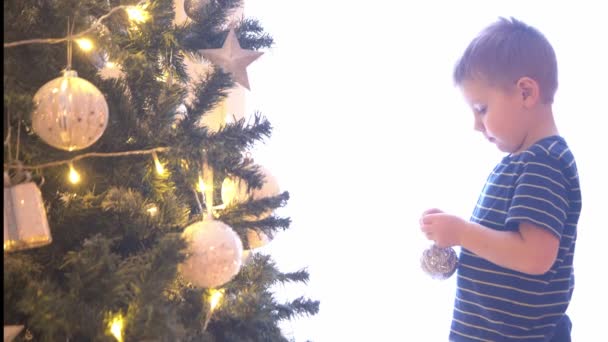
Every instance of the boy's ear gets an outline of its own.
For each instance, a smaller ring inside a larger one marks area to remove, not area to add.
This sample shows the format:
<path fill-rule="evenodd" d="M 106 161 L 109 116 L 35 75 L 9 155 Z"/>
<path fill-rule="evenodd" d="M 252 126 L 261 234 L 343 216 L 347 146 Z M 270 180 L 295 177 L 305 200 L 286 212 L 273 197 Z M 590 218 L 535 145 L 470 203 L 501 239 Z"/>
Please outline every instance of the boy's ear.
<path fill-rule="evenodd" d="M 540 91 L 538 83 L 533 79 L 529 77 L 523 77 L 518 80 L 516 84 L 517 90 L 520 94 L 522 100 L 523 106 L 530 107 L 536 104 L 540 99 Z"/>

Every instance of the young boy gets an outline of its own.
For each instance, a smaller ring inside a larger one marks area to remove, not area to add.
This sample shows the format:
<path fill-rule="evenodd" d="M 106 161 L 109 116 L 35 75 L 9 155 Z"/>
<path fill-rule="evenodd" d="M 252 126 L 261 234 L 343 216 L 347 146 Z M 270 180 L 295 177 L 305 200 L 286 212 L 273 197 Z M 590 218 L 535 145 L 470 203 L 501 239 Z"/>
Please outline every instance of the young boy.
<path fill-rule="evenodd" d="M 440 247 L 461 246 L 457 278 L 457 289 L 450 335 L 450 341 L 570 341 L 571 322 L 565 313 L 574 288 L 573 261 L 581 203 L 578 175 L 574 158 L 565 141 L 559 134 L 552 113 L 552 104 L 557 85 L 557 63 L 553 48 L 540 32 L 518 20 L 502 18 L 483 31 L 470 44 L 454 69 L 454 81 L 461 89 L 474 114 L 474 127 L 501 151 L 508 153 L 490 174 L 469 221 L 432 208 L 424 212 L 420 221 L 421 230 Z"/>

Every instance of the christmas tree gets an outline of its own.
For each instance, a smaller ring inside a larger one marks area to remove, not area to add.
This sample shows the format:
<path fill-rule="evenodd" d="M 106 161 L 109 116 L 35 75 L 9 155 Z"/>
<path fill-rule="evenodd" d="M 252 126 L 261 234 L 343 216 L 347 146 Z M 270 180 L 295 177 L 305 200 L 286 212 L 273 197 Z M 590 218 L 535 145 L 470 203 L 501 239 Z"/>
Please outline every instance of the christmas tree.
<path fill-rule="evenodd" d="M 270 256 L 254 251 L 290 225 L 290 219 L 274 212 L 287 204 L 289 193 L 279 191 L 270 171 L 255 163 L 251 152 L 255 144 L 270 137 L 272 126 L 261 113 L 233 113 L 228 101 L 250 87 L 245 68 L 274 43 L 257 20 L 240 15 L 242 1 L 222 0 L 193 1 L 155 0 L 137 2 L 130 0 L 4 0 L 4 315 L 5 335 L 12 333 L 18 341 L 287 341 L 279 326 L 280 321 L 318 313 L 319 302 L 302 297 L 280 303 L 272 290 L 277 283 L 306 283 L 309 276 L 305 269 L 287 273 L 280 271 Z M 176 20 L 179 11 L 187 13 L 187 20 Z"/>

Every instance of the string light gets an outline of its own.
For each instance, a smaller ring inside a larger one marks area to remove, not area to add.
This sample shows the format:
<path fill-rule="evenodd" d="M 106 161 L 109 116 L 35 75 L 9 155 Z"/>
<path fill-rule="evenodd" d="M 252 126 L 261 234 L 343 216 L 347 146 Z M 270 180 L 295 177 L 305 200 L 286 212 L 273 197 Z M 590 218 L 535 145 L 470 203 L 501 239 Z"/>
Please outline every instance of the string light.
<path fill-rule="evenodd" d="M 156 215 L 158 211 L 158 207 L 156 205 L 152 204 L 151 204 L 149 205 L 148 205 L 146 210 L 148 214 L 152 217 L 156 216 Z"/>
<path fill-rule="evenodd" d="M 76 39 L 84 36 L 92 32 L 105 20 L 120 10 L 126 10 L 130 20 L 142 23 L 148 20 L 150 16 L 145 10 L 149 4 L 139 4 L 136 6 L 132 6 L 122 5 L 114 7 L 107 13 L 95 20 L 91 26 L 85 30 L 67 37 L 59 38 L 38 38 L 4 43 L 4 48 L 10 48 L 22 45 L 31 44 L 55 44 L 70 40 L 71 39 Z"/>
<path fill-rule="evenodd" d="M 124 320 L 123 315 L 119 313 L 116 315 L 110 320 L 109 325 L 110 330 L 111 334 L 115 337 L 118 342 L 123 342 L 123 336 Z"/>
<path fill-rule="evenodd" d="M 130 20 L 136 23 L 142 23 L 146 22 L 149 18 L 149 14 L 144 10 L 147 8 L 147 4 L 144 4 L 140 6 L 130 6 L 126 9 L 128 16 Z"/>
<path fill-rule="evenodd" d="M 165 170 L 161 163 L 160 162 L 156 152 L 152 152 L 153 159 L 155 164 L 156 170 L 159 175 L 163 175 L 165 171 Z"/>
<path fill-rule="evenodd" d="M 120 69 L 120 65 L 117 64 L 117 63 L 110 61 L 106 61 L 104 65 L 104 68 L 114 70 Z"/>
<path fill-rule="evenodd" d="M 197 186 L 197 190 L 202 193 L 204 193 L 206 186 L 201 175 L 199 175 L 198 180 Z"/>
<path fill-rule="evenodd" d="M 4 165 L 5 169 L 16 169 L 31 170 L 42 169 L 71 163 L 82 159 L 96 157 L 119 157 L 135 155 L 150 154 L 154 152 L 159 152 L 171 150 L 166 147 L 158 147 L 153 149 L 145 150 L 138 150 L 119 152 L 111 152 L 107 153 L 95 152 L 91 152 L 82 154 L 71 159 L 55 161 L 41 164 L 33 165 L 14 165 L 5 163 Z"/>
<path fill-rule="evenodd" d="M 224 294 L 224 290 L 209 289 L 208 297 L 209 305 L 210 309 L 206 316 L 203 326 L 203 330 L 207 330 L 206 329 L 214 311 L 219 305 L 222 298 Z"/>
<path fill-rule="evenodd" d="M 69 181 L 73 184 L 75 184 L 79 183 L 81 178 L 77 171 L 75 169 L 72 162 L 70 162 L 69 165 L 69 172 L 68 177 Z"/>
<path fill-rule="evenodd" d="M 169 78 L 169 73 L 168 71 L 164 71 L 162 75 L 156 76 L 156 80 L 159 82 L 167 82 Z"/>
<path fill-rule="evenodd" d="M 80 38 L 75 40 L 79 47 L 79 48 L 85 52 L 90 52 L 94 47 L 93 41 L 87 38 Z"/>
<path fill-rule="evenodd" d="M 213 312 L 215 309 L 220 303 L 221 299 L 222 299 L 224 294 L 224 290 L 222 289 L 223 290 L 210 289 L 209 299 L 210 309 Z"/>

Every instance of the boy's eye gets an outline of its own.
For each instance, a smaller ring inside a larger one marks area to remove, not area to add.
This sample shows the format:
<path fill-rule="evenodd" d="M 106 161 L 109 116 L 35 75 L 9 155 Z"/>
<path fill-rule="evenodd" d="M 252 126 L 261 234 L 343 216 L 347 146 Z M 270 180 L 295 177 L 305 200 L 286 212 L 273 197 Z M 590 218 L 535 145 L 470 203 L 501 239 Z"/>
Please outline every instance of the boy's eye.
<path fill-rule="evenodd" d="M 485 114 L 487 110 L 487 106 L 483 105 L 475 105 L 474 104 L 473 109 L 476 114 L 482 115 Z"/>

